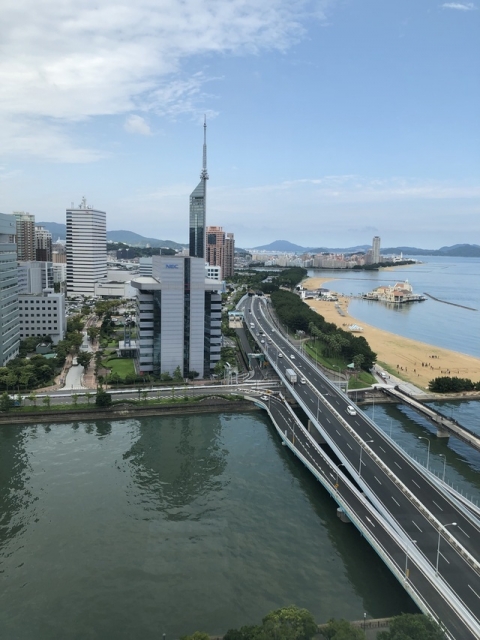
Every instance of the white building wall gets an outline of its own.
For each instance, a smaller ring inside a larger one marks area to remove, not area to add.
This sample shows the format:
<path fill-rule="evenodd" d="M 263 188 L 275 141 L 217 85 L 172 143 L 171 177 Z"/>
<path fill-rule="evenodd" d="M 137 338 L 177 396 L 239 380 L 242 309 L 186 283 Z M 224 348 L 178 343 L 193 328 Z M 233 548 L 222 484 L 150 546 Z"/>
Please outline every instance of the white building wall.
<path fill-rule="evenodd" d="M 190 258 L 191 270 L 190 317 L 190 338 L 189 361 L 190 370 L 198 372 L 200 377 L 204 378 L 205 342 L 205 276 L 204 261 L 200 258 Z"/>
<path fill-rule="evenodd" d="M 65 304 L 65 298 L 64 294 L 56 294 L 50 289 L 46 289 L 44 293 L 40 295 L 19 295 L 19 323 L 20 339 L 23 339 L 34 336 L 50 336 L 55 344 L 64 338 L 66 327 Z"/>
<path fill-rule="evenodd" d="M 18 302 L 18 279 L 17 256 L 17 245 L 10 240 L 16 234 L 16 220 L 14 216 L 0 213 L 0 366 L 3 367 L 10 360 L 18 355 L 19 347 Z"/>

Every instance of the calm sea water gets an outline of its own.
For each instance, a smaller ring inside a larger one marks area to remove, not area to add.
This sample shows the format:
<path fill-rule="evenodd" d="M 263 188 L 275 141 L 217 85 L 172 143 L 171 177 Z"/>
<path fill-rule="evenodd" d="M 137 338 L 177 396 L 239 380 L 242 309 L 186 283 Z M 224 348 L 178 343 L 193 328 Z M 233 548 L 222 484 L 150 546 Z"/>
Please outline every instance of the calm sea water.
<path fill-rule="evenodd" d="M 370 291 L 383 284 L 390 284 L 408 279 L 416 293 L 428 293 L 441 300 L 473 308 L 478 311 L 473 311 L 428 299 L 424 302 L 394 307 L 375 302 L 358 299 L 351 300 L 349 310 L 354 318 L 385 330 L 430 344 L 475 356 L 480 358 L 480 258 L 456 258 L 426 257 L 418 257 L 424 263 L 375 272 L 361 271 L 357 272 L 343 271 L 310 270 L 309 275 L 329 277 L 336 281 L 325 286 L 341 293 L 356 295 Z"/>
<path fill-rule="evenodd" d="M 332 617 L 361 618 L 364 611 L 375 617 L 416 610 L 412 602 L 353 526 L 340 523 L 334 503 L 306 470 L 280 442 L 264 415 L 255 413 L 76 423 L 47 426 L 0 426 L 0 637 L 25 640 L 129 638 L 157 639 L 165 632 L 170 639 L 199 629 L 214 634 L 249 623 L 258 623 L 269 610 L 294 602 L 311 610 L 320 622 Z"/>

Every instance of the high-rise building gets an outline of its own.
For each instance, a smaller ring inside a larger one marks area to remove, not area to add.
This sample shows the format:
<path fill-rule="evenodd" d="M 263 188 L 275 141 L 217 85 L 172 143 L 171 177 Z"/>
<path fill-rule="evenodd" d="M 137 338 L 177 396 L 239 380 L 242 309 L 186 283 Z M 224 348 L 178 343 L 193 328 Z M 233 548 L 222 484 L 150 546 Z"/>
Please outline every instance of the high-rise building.
<path fill-rule="evenodd" d="M 16 235 L 16 220 L 14 216 L 0 213 L 0 367 L 4 366 L 8 361 L 17 356 L 19 351 L 18 295 L 17 250 L 17 246 L 12 240 Z"/>
<path fill-rule="evenodd" d="M 204 120 L 203 164 L 200 178 L 200 182 L 190 196 L 189 235 L 189 253 L 190 257 L 205 258 L 206 254 L 205 242 L 206 218 L 206 183 L 209 177 L 207 170 L 206 126 L 206 120 Z"/>
<path fill-rule="evenodd" d="M 222 266 L 223 274 L 223 278 L 228 278 L 234 276 L 234 262 L 235 246 L 234 233 L 227 233 L 225 239 L 224 262 Z"/>
<path fill-rule="evenodd" d="M 197 372 L 201 378 L 208 375 L 220 358 L 221 340 L 221 295 L 217 292 L 219 283 L 205 278 L 205 261 L 200 258 L 161 256 L 152 256 L 152 276 L 140 276 L 131 281 L 131 285 L 137 289 L 137 345 L 136 368 L 138 373 L 152 373 L 156 375 L 168 372 L 171 376 L 178 367 L 185 378 L 191 370 Z"/>
<path fill-rule="evenodd" d="M 372 246 L 372 263 L 377 265 L 380 261 L 380 238 L 379 236 L 375 236 L 373 237 Z"/>
<path fill-rule="evenodd" d="M 76 208 L 66 209 L 66 245 L 67 267 L 67 294 L 71 296 L 79 294 L 93 296 L 95 292 L 95 283 L 105 279 L 107 275 L 106 228 L 106 213 L 87 206 L 85 198 L 83 198 L 81 204 Z"/>
<path fill-rule="evenodd" d="M 52 262 L 52 234 L 48 230 L 41 226 L 35 226 L 35 260 L 38 261 L 48 262 Z"/>
<path fill-rule="evenodd" d="M 19 261 L 33 261 L 36 259 L 35 254 L 35 216 L 24 212 L 13 212 L 16 222 L 16 232 L 17 256 Z"/>
<path fill-rule="evenodd" d="M 210 226 L 206 228 L 206 262 L 211 266 L 221 266 L 222 278 L 227 278 L 233 276 L 234 272 L 234 235 L 231 233 L 225 233 L 222 227 L 216 226 Z"/>
<path fill-rule="evenodd" d="M 56 344 L 65 337 L 66 326 L 65 297 L 63 293 L 54 293 L 53 289 L 46 288 L 39 294 L 27 294 L 19 295 L 19 323 L 20 339 L 36 336 L 50 336 L 54 344 Z"/>

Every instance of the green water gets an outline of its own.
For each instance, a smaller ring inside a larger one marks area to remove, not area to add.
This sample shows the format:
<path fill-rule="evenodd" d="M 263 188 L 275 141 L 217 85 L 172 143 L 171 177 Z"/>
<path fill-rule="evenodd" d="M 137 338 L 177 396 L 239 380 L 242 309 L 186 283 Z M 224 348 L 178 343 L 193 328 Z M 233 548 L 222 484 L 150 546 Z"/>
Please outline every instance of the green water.
<path fill-rule="evenodd" d="M 262 413 L 153 418 L 112 422 L 103 421 L 32 427 L 0 426 L 0 638 L 30 640 L 83 638 L 154 639 L 166 633 L 168 639 L 199 629 L 216 635 L 230 628 L 258 622 L 269 610 L 294 602 L 311 610 L 320 623 L 331 617 L 362 618 L 364 611 L 373 618 L 416 609 L 411 601 L 353 526 L 342 524 L 336 516 L 336 506 L 315 480 L 279 442 L 275 433 Z"/>

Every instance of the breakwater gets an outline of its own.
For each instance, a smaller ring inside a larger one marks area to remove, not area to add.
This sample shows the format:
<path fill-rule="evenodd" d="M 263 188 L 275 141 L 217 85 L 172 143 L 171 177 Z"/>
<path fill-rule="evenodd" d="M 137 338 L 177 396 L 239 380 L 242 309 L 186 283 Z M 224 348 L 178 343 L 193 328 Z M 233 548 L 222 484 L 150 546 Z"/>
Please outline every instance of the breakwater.
<path fill-rule="evenodd" d="M 465 309 L 475 311 L 477 311 L 477 309 L 463 305 L 456 303 L 455 303 L 440 299 L 426 292 L 423 292 L 424 295 L 436 301 L 449 305 Z"/>

